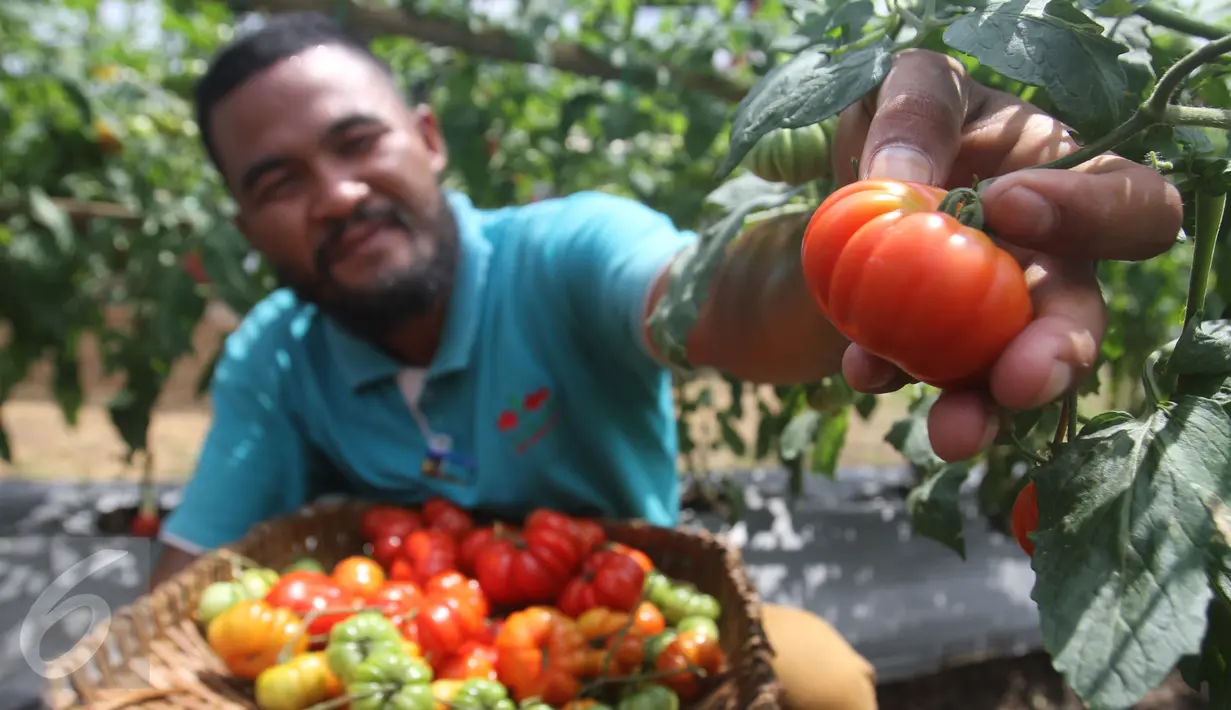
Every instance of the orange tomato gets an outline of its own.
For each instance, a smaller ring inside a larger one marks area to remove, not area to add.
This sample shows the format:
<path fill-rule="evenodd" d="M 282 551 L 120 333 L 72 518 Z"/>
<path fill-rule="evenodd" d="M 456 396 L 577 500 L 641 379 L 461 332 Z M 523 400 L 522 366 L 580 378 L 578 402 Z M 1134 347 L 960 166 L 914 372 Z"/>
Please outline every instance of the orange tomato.
<path fill-rule="evenodd" d="M 255 680 L 261 672 L 277 664 L 281 651 L 290 643 L 291 654 L 298 654 L 306 650 L 309 642 L 302 619 L 289 609 L 282 607 L 275 607 L 262 600 L 244 600 L 229 608 L 209 623 L 206 634 L 208 644 L 222 660 L 232 674 L 246 680 Z"/>
<path fill-rule="evenodd" d="M 554 608 L 535 606 L 509 615 L 496 639 L 498 677 L 518 703 L 533 696 L 552 706 L 558 706 L 576 698 L 582 687 L 579 678 L 586 669 L 587 642 L 577 623 Z"/>
<path fill-rule="evenodd" d="M 331 576 L 336 584 L 345 591 L 355 596 L 366 597 L 375 593 L 382 588 L 386 580 L 386 575 L 379 563 L 372 559 L 361 555 L 356 555 L 344 559 L 335 566 Z"/>

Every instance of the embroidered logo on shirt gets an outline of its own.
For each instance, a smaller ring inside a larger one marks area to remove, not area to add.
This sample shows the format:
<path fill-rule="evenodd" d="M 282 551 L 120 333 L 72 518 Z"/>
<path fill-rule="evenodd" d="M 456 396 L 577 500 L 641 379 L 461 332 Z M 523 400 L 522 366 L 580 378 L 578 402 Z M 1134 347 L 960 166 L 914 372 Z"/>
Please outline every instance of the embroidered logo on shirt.
<path fill-rule="evenodd" d="M 498 430 L 514 438 L 514 449 L 519 454 L 523 453 L 545 436 L 555 426 L 556 416 L 550 389 L 544 386 L 528 393 L 520 398 L 510 398 L 508 407 L 499 413 L 496 423 Z"/>

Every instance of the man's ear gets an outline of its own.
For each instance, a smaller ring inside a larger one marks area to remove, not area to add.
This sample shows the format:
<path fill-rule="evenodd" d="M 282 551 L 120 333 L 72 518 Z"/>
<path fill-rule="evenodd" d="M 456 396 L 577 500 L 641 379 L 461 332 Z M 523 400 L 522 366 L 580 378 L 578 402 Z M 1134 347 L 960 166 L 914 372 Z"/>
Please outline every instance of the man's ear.
<path fill-rule="evenodd" d="M 437 118 L 429 106 L 421 104 L 411 109 L 413 119 L 417 125 L 425 147 L 430 156 L 430 166 L 434 174 L 439 175 L 444 171 L 448 163 L 447 149 L 439 125 Z"/>

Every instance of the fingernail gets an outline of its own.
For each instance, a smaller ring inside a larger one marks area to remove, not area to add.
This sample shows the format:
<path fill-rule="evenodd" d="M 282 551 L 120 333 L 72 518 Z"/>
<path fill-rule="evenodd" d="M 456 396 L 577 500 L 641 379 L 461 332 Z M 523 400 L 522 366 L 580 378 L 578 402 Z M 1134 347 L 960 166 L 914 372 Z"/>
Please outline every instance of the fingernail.
<path fill-rule="evenodd" d="M 1044 402 L 1052 402 L 1067 392 L 1072 386 L 1074 373 L 1071 365 L 1061 362 L 1057 362 L 1053 364 L 1051 372 L 1044 386 L 1040 392 L 1040 400 Z"/>
<path fill-rule="evenodd" d="M 867 171 L 867 178 L 884 178 L 931 184 L 933 169 L 931 162 L 924 154 L 913 148 L 906 146 L 896 145 L 884 147 L 875 154 L 869 164 Z"/>
<path fill-rule="evenodd" d="M 1056 210 L 1052 202 L 1031 188 L 1020 186 L 1013 186 L 993 201 L 998 231 L 1008 232 L 1019 239 L 1040 239 L 1047 236 L 1055 227 L 1057 222 Z"/>

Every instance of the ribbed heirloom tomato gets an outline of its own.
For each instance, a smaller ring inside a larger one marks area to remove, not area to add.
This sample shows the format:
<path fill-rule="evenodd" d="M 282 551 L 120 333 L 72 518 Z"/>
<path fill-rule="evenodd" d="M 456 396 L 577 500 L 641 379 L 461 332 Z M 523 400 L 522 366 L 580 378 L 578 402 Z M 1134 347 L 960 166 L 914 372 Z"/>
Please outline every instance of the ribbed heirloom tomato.
<path fill-rule="evenodd" d="M 843 335 L 873 354 L 891 362 L 921 382 L 944 389 L 980 386 L 1009 342 L 1026 327 L 1034 314 L 1023 270 L 1009 253 L 1001 249 L 975 224 L 968 226 L 940 209 L 947 192 L 928 185 L 889 180 L 866 180 L 844 186 L 829 196 L 814 213 L 803 236 L 802 261 L 805 280 L 820 309 Z"/>

